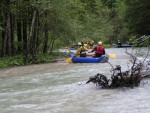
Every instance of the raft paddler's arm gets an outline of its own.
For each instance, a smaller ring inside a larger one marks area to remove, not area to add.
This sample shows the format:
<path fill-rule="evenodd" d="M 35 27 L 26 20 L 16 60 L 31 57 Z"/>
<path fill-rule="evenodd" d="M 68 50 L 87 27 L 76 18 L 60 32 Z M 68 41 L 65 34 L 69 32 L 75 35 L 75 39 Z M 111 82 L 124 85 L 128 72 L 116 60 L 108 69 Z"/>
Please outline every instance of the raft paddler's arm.
<path fill-rule="evenodd" d="M 90 52 L 94 52 L 96 50 L 96 46 L 95 48 Z"/>
<path fill-rule="evenodd" d="M 88 44 L 84 44 L 84 49 L 87 51 L 89 48 Z"/>
<path fill-rule="evenodd" d="M 81 48 L 77 48 L 76 53 L 74 55 L 75 57 L 78 56 L 78 55 L 81 50 Z"/>
<path fill-rule="evenodd" d="M 84 47 L 85 50 L 88 51 L 88 48 Z"/>
<path fill-rule="evenodd" d="M 95 48 L 87 52 L 90 53 L 91 53 L 95 51 L 97 49 Z"/>

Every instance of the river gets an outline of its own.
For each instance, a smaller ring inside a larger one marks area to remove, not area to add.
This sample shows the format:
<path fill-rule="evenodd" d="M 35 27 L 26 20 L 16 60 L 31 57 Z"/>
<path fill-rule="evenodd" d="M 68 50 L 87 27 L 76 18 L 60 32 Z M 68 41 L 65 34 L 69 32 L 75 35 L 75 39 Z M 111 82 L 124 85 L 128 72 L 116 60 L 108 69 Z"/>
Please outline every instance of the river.
<path fill-rule="evenodd" d="M 142 81 L 139 87 L 133 88 L 103 89 L 94 85 L 93 83 L 85 84 L 89 77 L 94 75 L 98 73 L 106 74 L 109 79 L 111 75 L 110 71 L 111 67 L 108 63 L 74 63 L 66 63 L 64 59 L 56 63 L 52 63 L 35 65 L 15 67 L 0 70 L 0 113 L 150 113 L 150 106 L 149 108 L 150 102 L 150 80 L 146 80 Z M 106 50 L 107 54 L 111 53 L 116 54 L 117 58 L 110 58 L 109 61 L 113 66 L 117 65 L 121 65 L 123 71 L 127 70 L 130 66 L 129 65 L 129 56 L 125 52 L 125 48 L 111 48 Z"/>

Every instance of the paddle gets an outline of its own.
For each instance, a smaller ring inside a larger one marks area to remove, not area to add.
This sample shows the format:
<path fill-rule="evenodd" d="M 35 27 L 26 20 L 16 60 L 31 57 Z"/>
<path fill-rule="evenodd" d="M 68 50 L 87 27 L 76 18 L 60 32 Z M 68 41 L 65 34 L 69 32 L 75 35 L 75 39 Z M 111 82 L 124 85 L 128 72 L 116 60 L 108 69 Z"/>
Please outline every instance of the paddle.
<path fill-rule="evenodd" d="M 72 61 L 72 58 L 70 57 L 66 59 L 66 63 L 68 63 Z"/>
<path fill-rule="evenodd" d="M 116 54 L 109 54 L 107 55 L 111 58 L 116 58 Z"/>

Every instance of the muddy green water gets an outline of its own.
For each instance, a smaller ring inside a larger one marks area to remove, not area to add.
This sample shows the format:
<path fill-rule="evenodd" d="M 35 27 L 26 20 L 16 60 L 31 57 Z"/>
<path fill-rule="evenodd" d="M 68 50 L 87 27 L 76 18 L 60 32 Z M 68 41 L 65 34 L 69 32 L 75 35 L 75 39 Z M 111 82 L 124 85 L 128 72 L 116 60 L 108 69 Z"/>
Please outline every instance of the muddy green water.
<path fill-rule="evenodd" d="M 53 63 L 37 65 L 18 67 L 0 70 L 0 113 L 150 113 L 150 80 L 143 81 L 139 87 L 133 89 L 129 88 L 110 89 L 108 90 L 97 87 L 93 84 L 85 84 L 89 77 L 89 76 L 93 76 L 98 73 L 106 74 L 109 79 L 111 72 L 110 73 L 111 66 L 107 63 L 96 63 L 90 64 L 86 63 L 82 64 L 79 63 L 75 64 L 71 63 L 67 63 L 63 60 L 57 63 Z M 113 48 L 111 49 L 106 49 L 106 52 L 115 54 L 118 56 L 115 58 L 110 58 L 109 62 L 113 65 L 121 65 L 123 71 L 128 69 L 129 57 L 128 55 L 124 53 L 126 49 L 120 48 Z"/>

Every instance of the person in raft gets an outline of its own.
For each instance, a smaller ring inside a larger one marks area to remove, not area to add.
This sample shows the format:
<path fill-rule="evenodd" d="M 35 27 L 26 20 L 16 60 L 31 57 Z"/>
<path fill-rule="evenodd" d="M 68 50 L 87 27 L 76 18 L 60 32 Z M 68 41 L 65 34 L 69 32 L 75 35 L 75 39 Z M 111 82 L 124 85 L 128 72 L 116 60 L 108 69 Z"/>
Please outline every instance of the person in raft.
<path fill-rule="evenodd" d="M 105 49 L 102 45 L 102 41 L 99 41 L 98 44 L 93 50 L 87 52 L 90 53 L 91 53 L 95 51 L 95 54 L 92 56 L 96 58 L 97 57 L 102 57 L 100 56 L 105 55 Z"/>
<path fill-rule="evenodd" d="M 88 50 L 85 46 L 84 48 L 84 43 L 82 41 L 80 44 L 80 42 L 76 45 L 78 45 L 76 52 L 74 55 L 75 57 L 79 55 L 77 54 L 80 54 L 80 57 L 86 57 L 86 51 Z"/>
<path fill-rule="evenodd" d="M 93 49 L 94 47 L 94 41 L 92 40 L 88 40 L 88 41 L 84 43 L 84 46 L 88 49 Z"/>
<path fill-rule="evenodd" d="M 122 45 L 119 39 L 118 41 L 117 44 L 118 42 L 118 47 L 121 47 Z"/>

